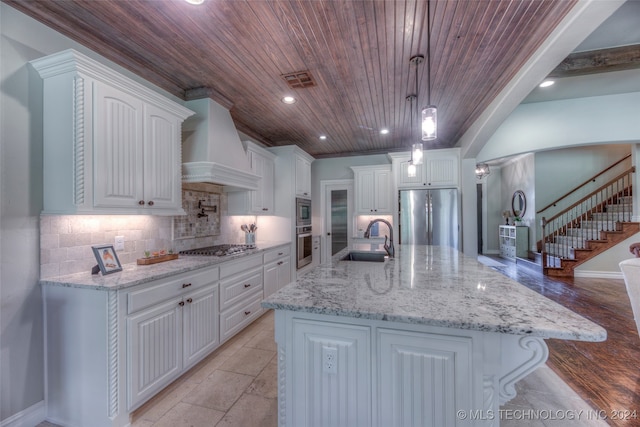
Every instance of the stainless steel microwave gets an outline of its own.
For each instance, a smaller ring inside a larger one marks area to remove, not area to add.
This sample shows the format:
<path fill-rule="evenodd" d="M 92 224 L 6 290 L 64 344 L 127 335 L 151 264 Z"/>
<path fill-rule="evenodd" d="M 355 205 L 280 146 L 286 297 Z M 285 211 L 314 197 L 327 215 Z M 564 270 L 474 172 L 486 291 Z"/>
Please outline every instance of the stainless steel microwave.
<path fill-rule="evenodd" d="M 311 200 L 307 199 L 300 198 L 296 198 L 296 227 L 307 226 L 311 226 Z"/>

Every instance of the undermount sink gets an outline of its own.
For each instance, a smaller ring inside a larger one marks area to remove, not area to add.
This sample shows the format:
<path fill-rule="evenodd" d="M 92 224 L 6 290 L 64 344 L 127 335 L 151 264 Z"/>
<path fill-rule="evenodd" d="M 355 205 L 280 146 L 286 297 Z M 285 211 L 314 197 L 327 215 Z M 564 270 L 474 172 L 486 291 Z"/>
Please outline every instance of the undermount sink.
<path fill-rule="evenodd" d="M 384 262 L 387 254 L 382 252 L 358 251 L 351 251 L 345 255 L 341 260 L 346 261 L 354 261 L 377 262 Z"/>

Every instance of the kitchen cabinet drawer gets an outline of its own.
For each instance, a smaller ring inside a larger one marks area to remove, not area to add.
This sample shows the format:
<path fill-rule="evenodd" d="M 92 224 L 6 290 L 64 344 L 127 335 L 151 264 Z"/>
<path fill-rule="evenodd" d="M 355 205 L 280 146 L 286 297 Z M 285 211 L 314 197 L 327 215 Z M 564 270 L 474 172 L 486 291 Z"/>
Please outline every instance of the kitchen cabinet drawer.
<path fill-rule="evenodd" d="M 167 279 L 155 281 L 145 285 L 143 289 L 133 290 L 127 294 L 127 313 L 130 314 L 159 303 L 163 301 L 203 287 L 219 280 L 219 267 L 213 267 L 204 269 L 197 273 L 186 273 Z"/>
<path fill-rule="evenodd" d="M 232 307 L 224 312 L 220 316 L 220 321 L 221 331 L 220 336 L 221 342 L 226 340 L 234 335 L 262 314 L 264 310 L 261 306 L 261 302 L 263 297 L 261 292 L 256 292 L 251 298 Z"/>
<path fill-rule="evenodd" d="M 276 249 L 269 251 L 264 254 L 264 264 L 267 264 L 277 259 L 282 257 L 289 256 L 291 252 L 291 248 L 289 244 L 286 246 L 280 247 Z"/>
<path fill-rule="evenodd" d="M 246 298 L 247 295 L 259 289 L 261 292 L 263 284 L 263 279 L 262 268 L 258 268 L 258 269 L 250 271 L 245 274 L 236 276 L 221 282 L 220 307 L 221 311 L 226 309 Z"/>
<path fill-rule="evenodd" d="M 257 267 L 262 266 L 263 262 L 261 254 L 254 254 L 256 255 L 244 256 L 237 260 L 233 261 L 226 262 L 220 266 L 220 278 L 224 279 L 230 276 L 240 273 L 245 272 L 250 269 Z"/>

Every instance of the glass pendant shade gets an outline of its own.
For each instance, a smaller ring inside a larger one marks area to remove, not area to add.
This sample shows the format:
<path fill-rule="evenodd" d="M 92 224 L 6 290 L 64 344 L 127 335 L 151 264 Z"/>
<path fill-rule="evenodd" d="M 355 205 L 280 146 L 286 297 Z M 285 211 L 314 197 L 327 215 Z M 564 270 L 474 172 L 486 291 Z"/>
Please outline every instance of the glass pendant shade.
<path fill-rule="evenodd" d="M 411 159 L 411 164 L 415 166 L 417 165 L 421 165 L 423 162 L 423 144 L 420 142 L 412 144 Z"/>
<path fill-rule="evenodd" d="M 422 140 L 425 141 L 432 140 L 437 138 L 437 109 L 434 105 L 430 105 L 422 108 Z"/>
<path fill-rule="evenodd" d="M 411 162 L 410 161 L 407 170 L 407 176 L 411 178 L 416 177 L 416 171 L 417 173 L 416 165 Z"/>
<path fill-rule="evenodd" d="M 476 176 L 479 180 L 490 174 L 490 172 L 489 165 L 485 163 L 481 164 L 477 164 L 475 170 Z"/>

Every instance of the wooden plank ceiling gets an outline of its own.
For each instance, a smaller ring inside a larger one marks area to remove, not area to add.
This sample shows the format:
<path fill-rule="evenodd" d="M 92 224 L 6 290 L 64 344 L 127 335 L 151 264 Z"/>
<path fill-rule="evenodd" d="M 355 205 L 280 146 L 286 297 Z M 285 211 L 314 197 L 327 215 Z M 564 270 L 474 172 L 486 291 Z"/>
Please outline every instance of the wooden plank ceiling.
<path fill-rule="evenodd" d="M 417 104 L 406 101 L 407 95 L 416 93 L 416 68 L 409 63 L 414 54 L 427 55 L 427 2 L 423 0 L 207 0 L 197 7 L 182 0 L 64 0 L 58 1 L 2 0 L 182 99 L 202 91 L 229 108 L 239 130 L 268 145 L 295 144 L 316 157 L 325 157 L 407 150 L 414 139 L 418 140 L 417 107 L 428 104 L 426 61 L 417 67 L 418 77 Z M 437 141 L 426 144 L 426 148 L 452 147 L 572 7 L 576 0 L 431 0 L 431 103 L 438 107 L 439 132 Z M 308 69 L 317 84 L 312 87 L 290 89 L 281 74 Z M 298 98 L 296 103 L 288 106 L 280 101 L 286 94 Z M 390 134 L 380 135 L 381 128 L 389 128 Z M 318 140 L 323 133 L 327 140 Z"/>

